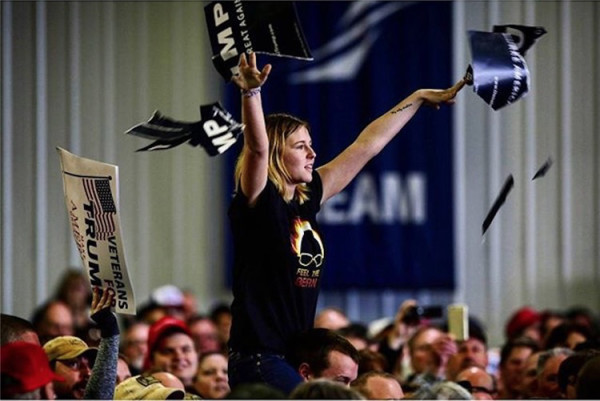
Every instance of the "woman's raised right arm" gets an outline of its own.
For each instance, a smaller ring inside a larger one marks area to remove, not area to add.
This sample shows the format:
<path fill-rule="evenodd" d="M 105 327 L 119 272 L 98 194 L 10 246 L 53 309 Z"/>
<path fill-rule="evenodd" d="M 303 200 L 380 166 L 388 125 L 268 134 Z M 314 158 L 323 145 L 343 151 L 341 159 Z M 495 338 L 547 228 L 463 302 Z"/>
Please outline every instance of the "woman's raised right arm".
<path fill-rule="evenodd" d="M 240 73 L 231 79 L 242 91 L 242 121 L 245 126 L 244 131 L 244 140 L 240 182 L 241 190 L 248 199 L 249 204 L 253 205 L 266 184 L 268 176 L 268 160 L 269 146 L 261 100 L 260 88 L 266 80 L 271 70 L 271 64 L 265 65 L 261 72 L 256 68 L 256 53 L 250 53 L 247 61 L 245 53 L 241 55 L 239 65 Z"/>

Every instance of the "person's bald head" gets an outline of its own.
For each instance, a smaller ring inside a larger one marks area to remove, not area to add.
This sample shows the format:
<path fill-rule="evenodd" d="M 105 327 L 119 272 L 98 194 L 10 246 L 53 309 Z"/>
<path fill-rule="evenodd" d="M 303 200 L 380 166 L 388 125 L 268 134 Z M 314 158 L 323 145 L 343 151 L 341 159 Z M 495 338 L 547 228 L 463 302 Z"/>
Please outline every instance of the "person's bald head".
<path fill-rule="evenodd" d="M 331 330 L 338 330 L 347 326 L 351 323 L 344 312 L 340 309 L 332 307 L 327 307 L 329 308 L 325 308 L 318 313 L 315 319 L 314 326 L 316 328 L 325 328 Z"/>
<path fill-rule="evenodd" d="M 351 387 L 355 389 L 368 399 L 376 400 L 399 399 L 404 398 L 404 393 L 399 382 L 394 376 L 389 373 L 385 372 L 370 371 L 359 376 L 356 380 L 351 383 Z"/>
<path fill-rule="evenodd" d="M 38 309 L 32 319 L 32 323 L 36 330 L 40 338 L 41 343 L 45 343 L 56 337 L 63 336 L 72 336 L 74 333 L 74 326 L 72 313 L 68 306 L 63 301 L 51 301 Z"/>
<path fill-rule="evenodd" d="M 476 366 L 471 366 L 459 372 L 455 381 L 460 384 L 470 383 L 464 387 L 469 388 L 474 399 L 493 399 L 497 391 L 495 378 L 483 369 Z"/>
<path fill-rule="evenodd" d="M 2 345 L 17 341 L 21 341 L 40 345 L 40 340 L 32 324 L 28 321 L 22 318 L 16 316 L 5 314 L 1 314 L 0 319 L 0 325 L 1 329 L 0 332 L 0 345 Z"/>

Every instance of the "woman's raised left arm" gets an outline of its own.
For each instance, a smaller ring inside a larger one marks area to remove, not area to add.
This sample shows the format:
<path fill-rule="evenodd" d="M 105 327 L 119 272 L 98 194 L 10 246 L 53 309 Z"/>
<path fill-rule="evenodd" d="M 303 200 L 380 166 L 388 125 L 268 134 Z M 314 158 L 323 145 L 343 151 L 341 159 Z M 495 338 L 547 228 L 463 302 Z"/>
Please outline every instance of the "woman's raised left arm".
<path fill-rule="evenodd" d="M 439 109 L 442 103 L 452 104 L 457 93 L 466 83 L 463 79 L 450 88 L 444 90 L 434 89 L 421 89 L 416 91 L 403 100 L 390 110 L 369 124 L 359 135 L 353 143 L 332 160 L 318 169 L 323 183 L 323 193 L 321 204 L 344 189 L 366 164 L 370 160 L 382 150 L 401 130 L 416 113 L 420 106 L 424 104 Z"/>

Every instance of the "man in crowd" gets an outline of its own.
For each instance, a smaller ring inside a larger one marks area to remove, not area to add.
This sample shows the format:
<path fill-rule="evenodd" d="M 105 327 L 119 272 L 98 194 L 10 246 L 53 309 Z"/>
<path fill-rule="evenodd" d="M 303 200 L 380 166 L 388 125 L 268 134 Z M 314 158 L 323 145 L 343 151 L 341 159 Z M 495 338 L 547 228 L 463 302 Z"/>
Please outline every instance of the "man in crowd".
<path fill-rule="evenodd" d="M 456 375 L 461 371 L 469 367 L 475 366 L 486 370 L 488 365 L 487 340 L 485 333 L 479 324 L 472 321 L 469 324 L 469 336 L 466 340 L 458 342 L 458 349 L 456 354 L 451 357 L 451 361 L 449 361 L 446 376 L 448 380 L 456 381 Z"/>
<path fill-rule="evenodd" d="M 52 300 L 43 305 L 36 310 L 32 319 L 32 323 L 39 336 L 41 344 L 44 344 L 50 340 L 59 336 L 70 336 L 74 335 L 74 326 L 72 313 L 68 306 L 63 301 Z"/>
<path fill-rule="evenodd" d="M 445 332 L 438 327 L 430 326 L 421 326 L 407 342 L 408 350 L 410 358 L 410 363 L 413 373 L 408 377 L 403 386 L 405 391 L 411 392 L 422 385 L 436 382 L 445 378 L 449 363 L 452 356 L 456 354 L 457 348 L 456 342 Z"/>
<path fill-rule="evenodd" d="M 504 399 L 516 399 L 522 397 L 522 381 L 527 360 L 531 355 L 539 350 L 538 343 L 533 339 L 524 336 L 507 341 L 502 348 L 500 354 L 500 361 L 499 365 L 500 375 L 500 379 L 502 383 L 499 398 Z"/>
<path fill-rule="evenodd" d="M 116 317 L 110 308 L 114 297 L 114 291 L 107 289 L 94 288 L 91 312 L 91 318 L 96 322 L 101 333 L 101 338 L 99 349 L 91 348 L 80 338 L 72 336 L 60 336 L 53 339 L 44 344 L 44 349 L 54 373 L 63 378 L 63 381 L 55 381 L 55 390 L 58 398 L 67 399 L 112 399 L 117 378 L 117 368 L 119 337 L 119 329 Z"/>
<path fill-rule="evenodd" d="M 56 394 L 59 399 L 83 399 L 86 387 L 91 376 L 93 366 L 98 352 L 96 348 L 89 348 L 85 342 L 77 337 L 69 336 L 61 336 L 47 342 L 44 346 L 44 348 L 55 374 L 63 378 L 63 381 L 55 383 Z"/>
<path fill-rule="evenodd" d="M 196 315 L 190 319 L 187 323 L 198 353 L 203 354 L 215 352 L 220 352 L 224 351 L 225 346 L 221 343 L 218 329 L 215 323 L 208 316 Z"/>
<path fill-rule="evenodd" d="M 29 342 L 35 344 L 40 345 L 40 340 L 32 324 L 28 321 L 22 318 L 13 315 L 1 314 L 0 319 L 0 334 L 1 338 L 0 345 L 4 345 L 10 342 L 21 341 Z"/>
<path fill-rule="evenodd" d="M 145 372 L 167 371 L 173 374 L 182 381 L 186 388 L 191 388 L 198 366 L 198 354 L 188 326 L 182 320 L 169 316 L 165 316 L 150 326 L 148 341 L 148 353 L 144 364 Z"/>
<path fill-rule="evenodd" d="M 491 400 L 496 398 L 497 392 L 496 379 L 484 369 L 477 366 L 471 366 L 459 372 L 456 378 L 456 382 L 466 388 L 472 395 L 474 400 Z"/>
<path fill-rule="evenodd" d="M 150 326 L 146 323 L 141 321 L 135 321 L 123 331 L 121 346 L 121 352 L 127 359 L 129 363 L 129 368 L 133 375 L 141 373 L 143 369 L 144 359 L 148 349 L 148 335 Z"/>
<path fill-rule="evenodd" d="M 320 328 L 314 328 L 299 335 L 294 345 L 293 355 L 290 359 L 291 364 L 296 367 L 300 375 L 307 381 L 319 378 L 325 378 L 342 383 L 347 386 L 357 377 L 358 370 L 359 354 L 352 344 L 342 336 L 331 330 Z"/>
<path fill-rule="evenodd" d="M 385 372 L 370 371 L 361 375 L 351 383 L 351 387 L 355 389 L 368 399 L 373 400 L 386 400 L 391 399 L 396 400 L 404 398 L 404 393 L 399 382 L 392 374 Z"/>
<path fill-rule="evenodd" d="M 537 392 L 537 368 L 539 357 L 543 351 L 538 351 L 531 354 L 527 359 L 525 363 L 521 377 L 519 392 L 523 399 L 533 398 Z"/>
<path fill-rule="evenodd" d="M 539 356 L 537 367 L 537 389 L 536 396 L 541 398 L 558 399 L 562 398 L 562 394 L 558 382 L 558 375 L 560 364 L 568 357 L 573 354 L 573 351 L 567 348 L 552 348 L 552 349 L 544 351 Z"/>

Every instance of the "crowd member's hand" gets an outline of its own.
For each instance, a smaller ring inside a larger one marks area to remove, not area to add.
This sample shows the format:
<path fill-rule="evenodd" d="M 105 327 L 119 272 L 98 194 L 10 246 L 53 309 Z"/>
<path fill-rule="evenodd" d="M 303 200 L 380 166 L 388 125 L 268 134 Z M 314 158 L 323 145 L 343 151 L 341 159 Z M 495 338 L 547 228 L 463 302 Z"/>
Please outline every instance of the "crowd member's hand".
<path fill-rule="evenodd" d="M 418 91 L 419 97 L 423 100 L 424 104 L 438 109 L 440 108 L 440 104 L 453 104 L 455 100 L 457 93 L 467 84 L 464 78 L 450 88 L 442 90 L 438 89 L 422 89 Z"/>
<path fill-rule="evenodd" d="M 239 74 L 232 76 L 232 80 L 241 90 L 250 90 L 262 86 L 265 82 L 272 68 L 270 64 L 265 65 L 262 70 L 258 70 L 256 63 L 256 54 L 253 52 L 248 55 L 248 59 L 246 58 L 246 54 L 244 53 L 240 56 L 239 67 Z"/>
<path fill-rule="evenodd" d="M 408 299 L 403 302 L 398 309 L 396 316 L 395 316 L 393 329 L 388 336 L 388 345 L 393 349 L 398 349 L 401 345 L 405 344 L 412 335 L 416 332 L 418 325 L 410 325 L 405 322 L 405 317 L 410 309 L 417 306 L 417 301 L 413 299 Z"/>
<path fill-rule="evenodd" d="M 109 288 L 102 289 L 98 287 L 93 287 L 93 295 L 91 307 L 91 319 L 95 321 L 101 332 L 101 338 L 107 338 L 119 334 L 119 329 L 116 317 L 109 307 L 114 303 L 115 293 L 113 289 Z"/>
<path fill-rule="evenodd" d="M 458 348 L 457 344 L 454 340 L 450 335 L 446 334 L 435 340 L 432 346 L 432 350 L 434 353 L 439 366 L 438 369 L 439 374 L 445 374 L 446 368 L 451 357 L 458 352 Z"/>

